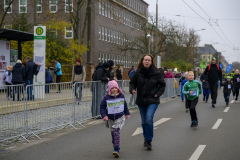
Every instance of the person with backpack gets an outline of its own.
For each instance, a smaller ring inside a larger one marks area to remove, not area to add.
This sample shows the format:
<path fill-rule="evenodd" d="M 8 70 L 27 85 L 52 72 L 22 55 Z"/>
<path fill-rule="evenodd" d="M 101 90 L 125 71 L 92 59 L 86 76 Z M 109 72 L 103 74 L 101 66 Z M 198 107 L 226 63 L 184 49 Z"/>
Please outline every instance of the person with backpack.
<path fill-rule="evenodd" d="M 216 58 L 213 58 L 211 64 L 207 66 L 204 72 L 205 75 L 208 75 L 208 79 L 211 95 L 212 102 L 212 106 L 214 109 L 217 102 L 218 85 L 219 78 L 220 80 L 220 84 L 222 84 L 222 72 L 219 66 L 219 65 L 216 64 Z"/>
<path fill-rule="evenodd" d="M 79 83 L 79 82 L 85 82 L 86 77 L 86 73 L 85 66 L 84 68 L 81 64 L 81 60 L 79 59 L 76 60 L 76 65 L 77 66 L 73 67 L 72 74 L 72 81 L 73 85 L 75 83 L 77 84 L 75 84 L 75 98 L 76 96 L 75 102 L 79 104 L 82 104 L 82 83 Z M 78 82 L 78 83 L 77 83 L 75 82 Z"/>
<path fill-rule="evenodd" d="M 31 85 L 33 85 L 34 72 L 36 67 L 36 64 L 32 61 L 30 57 L 27 56 L 25 59 L 26 63 L 25 70 L 25 84 L 26 86 Z M 32 93 L 33 87 L 31 86 L 29 87 L 27 87 L 27 100 L 34 100 L 34 95 Z"/>
<path fill-rule="evenodd" d="M 134 102 L 134 105 L 133 106 L 136 106 L 135 108 L 138 109 L 138 108 L 136 105 L 136 103 L 137 91 L 135 95 L 131 94 L 130 101 L 129 105 L 131 109 L 133 108 L 132 105 L 132 102 Z M 131 80 L 136 71 L 134 68 L 132 71 L 131 69 L 131 72 L 129 73 L 129 77 Z"/>
<path fill-rule="evenodd" d="M 56 75 L 56 83 L 60 83 L 60 82 L 62 75 L 61 65 L 58 61 L 58 59 L 55 59 L 54 61 L 56 65 L 56 68 L 54 72 Z M 61 86 L 62 85 L 58 84 L 58 89 L 57 93 L 61 93 Z"/>
<path fill-rule="evenodd" d="M 46 83 L 45 88 L 45 93 L 49 93 L 50 92 L 49 87 L 49 85 L 47 84 L 53 83 L 53 78 L 47 67 L 45 69 L 45 85 Z"/>
<path fill-rule="evenodd" d="M 233 87 L 233 98 L 235 101 L 235 103 L 238 103 L 239 90 L 240 86 L 240 76 L 239 71 L 240 70 L 236 69 L 235 73 L 231 81 L 232 81 Z"/>

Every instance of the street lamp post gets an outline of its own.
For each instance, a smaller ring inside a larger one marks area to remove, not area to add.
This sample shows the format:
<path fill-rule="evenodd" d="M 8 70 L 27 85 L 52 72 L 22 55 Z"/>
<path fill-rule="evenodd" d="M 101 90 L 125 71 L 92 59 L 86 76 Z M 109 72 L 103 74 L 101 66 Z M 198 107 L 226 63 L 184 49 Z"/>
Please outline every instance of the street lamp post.
<path fill-rule="evenodd" d="M 194 56 L 195 58 L 194 54 L 195 56 L 195 51 L 194 47 L 195 43 L 194 45 L 195 41 L 195 34 L 194 36 L 195 32 L 200 31 L 202 31 L 206 29 L 201 29 L 199 30 L 193 31 L 193 68 L 195 71 L 195 63 Z"/>
<path fill-rule="evenodd" d="M 148 33 L 147 37 L 149 40 L 149 55 L 150 53 L 150 41 L 151 35 L 149 34 Z"/>

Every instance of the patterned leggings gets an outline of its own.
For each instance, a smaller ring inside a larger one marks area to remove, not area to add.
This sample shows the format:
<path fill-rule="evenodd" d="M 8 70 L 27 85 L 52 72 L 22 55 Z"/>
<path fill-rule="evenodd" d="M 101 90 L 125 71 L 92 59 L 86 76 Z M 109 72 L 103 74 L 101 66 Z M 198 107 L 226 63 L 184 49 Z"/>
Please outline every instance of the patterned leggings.
<path fill-rule="evenodd" d="M 119 128 L 115 128 L 113 129 L 115 130 L 111 131 L 112 139 L 112 143 L 113 143 L 115 147 L 119 147 L 120 145 L 120 129 Z"/>

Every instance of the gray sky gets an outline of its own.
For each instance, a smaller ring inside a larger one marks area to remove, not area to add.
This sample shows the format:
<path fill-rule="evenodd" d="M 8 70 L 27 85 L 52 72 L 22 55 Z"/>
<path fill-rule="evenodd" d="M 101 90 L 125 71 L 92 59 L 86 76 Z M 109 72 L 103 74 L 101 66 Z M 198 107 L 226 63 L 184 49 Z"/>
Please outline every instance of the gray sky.
<path fill-rule="evenodd" d="M 240 61 L 240 11 L 239 6 L 240 8 L 240 0 L 195 0 L 195 2 L 192 0 L 183 0 L 192 8 L 190 8 L 181 0 L 159 0 L 158 2 L 159 16 L 164 16 L 168 19 L 172 19 L 178 22 L 186 24 L 188 28 L 193 28 L 196 30 L 203 29 L 207 29 L 204 31 L 195 32 L 201 36 L 202 42 L 201 40 L 200 46 L 203 46 L 205 44 L 212 44 L 218 42 L 218 44 L 212 45 L 219 51 L 226 51 L 222 53 L 225 56 L 229 63 L 231 63 L 234 61 Z M 149 5 L 149 13 L 156 13 L 156 0 L 145 0 Z M 218 19 L 218 23 L 219 27 L 212 21 L 212 28 L 208 23 L 210 18 L 198 7 L 198 5 L 214 20 Z M 198 15 L 192 10 L 194 10 L 200 15 Z M 205 21 L 200 17 L 206 18 Z M 230 19 L 239 19 L 237 20 L 228 20 Z M 239 50 L 233 50 L 234 47 Z M 175 15 L 181 15 L 180 17 Z M 193 16 L 195 18 L 189 18 Z M 216 31 L 215 33 L 214 28 Z M 222 34 L 221 29 L 223 32 Z M 218 33 L 220 36 L 219 38 Z M 227 37 L 229 40 L 228 42 Z"/>

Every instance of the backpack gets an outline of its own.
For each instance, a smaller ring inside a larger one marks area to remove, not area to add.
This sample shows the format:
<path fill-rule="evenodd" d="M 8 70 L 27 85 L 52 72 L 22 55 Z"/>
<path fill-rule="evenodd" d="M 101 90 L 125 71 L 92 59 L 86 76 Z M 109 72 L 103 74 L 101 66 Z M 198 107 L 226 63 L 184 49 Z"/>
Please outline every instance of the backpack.
<path fill-rule="evenodd" d="M 38 74 L 40 70 L 40 66 L 35 64 L 34 69 L 34 75 L 38 75 Z"/>
<path fill-rule="evenodd" d="M 129 78 L 132 79 L 132 78 L 135 73 L 135 69 L 133 69 L 129 74 Z"/>
<path fill-rule="evenodd" d="M 48 72 L 48 77 L 46 77 L 46 81 L 47 83 L 51 82 L 50 72 Z"/>
<path fill-rule="evenodd" d="M 210 71 L 211 67 L 211 65 L 208 65 L 208 71 Z M 217 65 L 216 63 L 218 70 L 219 72 L 220 70 L 218 63 Z"/>

